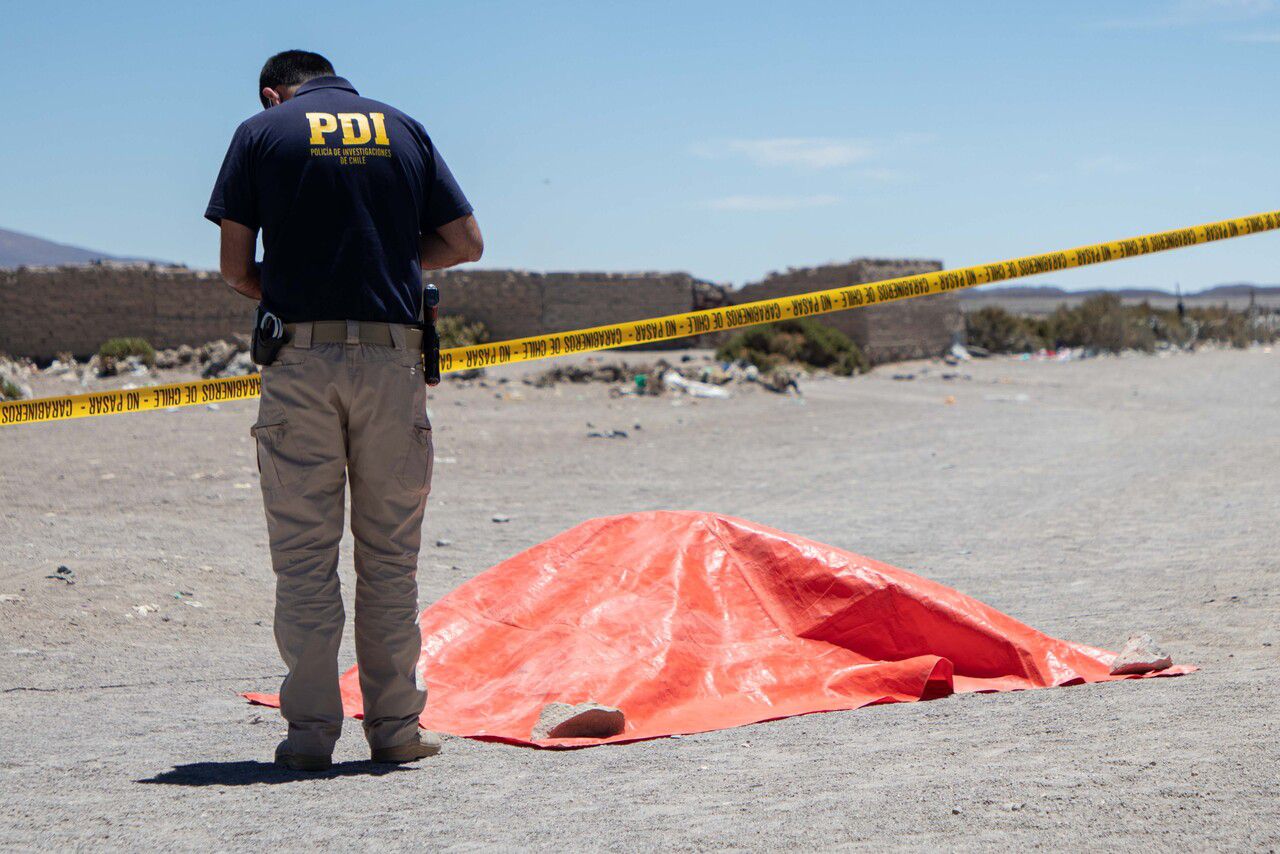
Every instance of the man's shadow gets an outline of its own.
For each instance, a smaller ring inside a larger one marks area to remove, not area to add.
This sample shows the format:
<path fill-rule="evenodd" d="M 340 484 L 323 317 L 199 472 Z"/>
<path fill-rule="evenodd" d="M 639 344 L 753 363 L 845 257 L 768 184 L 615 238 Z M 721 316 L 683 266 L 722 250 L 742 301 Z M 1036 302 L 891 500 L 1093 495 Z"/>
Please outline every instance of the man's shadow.
<path fill-rule="evenodd" d="M 227 762 L 203 762 L 180 765 L 151 777 L 134 781 L 139 783 L 198 787 L 203 786 L 240 786 L 262 784 L 277 784 L 351 776 L 378 776 L 412 770 L 407 766 L 363 761 L 336 763 L 326 772 L 303 772 L 286 769 L 272 763 L 257 761 L 231 761 Z"/>

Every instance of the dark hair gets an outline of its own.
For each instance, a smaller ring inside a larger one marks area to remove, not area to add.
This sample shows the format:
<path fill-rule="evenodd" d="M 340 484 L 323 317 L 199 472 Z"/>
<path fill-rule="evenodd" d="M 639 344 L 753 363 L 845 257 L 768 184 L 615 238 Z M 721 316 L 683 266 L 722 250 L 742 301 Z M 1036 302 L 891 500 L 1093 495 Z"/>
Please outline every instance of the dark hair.
<path fill-rule="evenodd" d="M 269 87 L 275 89 L 287 86 L 296 86 L 316 77 L 334 75 L 335 71 L 331 63 L 325 58 L 317 53 L 300 50 L 289 50 L 278 53 L 267 60 L 260 73 L 259 82 L 259 95 L 264 107 L 269 106 L 269 102 L 261 94 L 263 88 Z"/>

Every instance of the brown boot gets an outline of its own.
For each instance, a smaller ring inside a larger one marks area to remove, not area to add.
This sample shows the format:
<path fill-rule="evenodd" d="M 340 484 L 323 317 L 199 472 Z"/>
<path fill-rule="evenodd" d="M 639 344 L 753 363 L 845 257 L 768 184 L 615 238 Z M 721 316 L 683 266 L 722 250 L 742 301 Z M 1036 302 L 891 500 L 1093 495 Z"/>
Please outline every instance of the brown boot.
<path fill-rule="evenodd" d="M 329 770 L 332 765 L 332 757 L 327 755 L 310 755 L 293 753 L 288 746 L 288 739 L 279 744 L 275 752 L 275 765 L 295 771 L 320 772 Z"/>
<path fill-rule="evenodd" d="M 371 749 L 371 757 L 373 762 L 384 763 L 403 763 L 433 756 L 440 752 L 442 744 L 439 734 L 419 729 L 417 736 L 412 740 L 403 744 L 388 747 Z"/>

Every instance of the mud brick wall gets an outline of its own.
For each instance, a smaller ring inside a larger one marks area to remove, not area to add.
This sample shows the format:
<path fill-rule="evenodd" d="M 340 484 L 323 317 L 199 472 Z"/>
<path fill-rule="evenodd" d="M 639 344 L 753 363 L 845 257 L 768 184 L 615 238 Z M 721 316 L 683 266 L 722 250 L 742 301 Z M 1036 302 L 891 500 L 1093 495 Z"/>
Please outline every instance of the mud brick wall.
<path fill-rule="evenodd" d="M 150 265 L 92 265 L 0 270 L 0 352 L 46 360 L 66 351 L 83 358 L 95 353 L 103 342 L 114 337 L 143 337 L 159 348 L 202 343 L 252 329 L 254 303 L 230 290 L 216 273 Z"/>
<path fill-rule="evenodd" d="M 136 264 L 94 264 L 61 267 L 0 270 L 0 352 L 46 361 L 65 350 L 86 358 L 112 337 L 144 337 L 158 348 L 195 345 L 250 330 L 254 303 L 232 292 L 215 272 Z M 862 259 L 843 264 L 789 270 L 731 292 L 684 273 L 543 273 L 507 270 L 453 270 L 427 274 L 442 288 L 442 311 L 485 323 L 493 341 L 677 313 L 729 302 L 738 303 L 936 270 L 940 262 Z M 815 318 L 849 334 L 875 362 L 939 354 L 962 324 L 957 298 L 949 294 L 872 307 Z M 718 336 L 705 336 L 646 347 L 713 346 Z"/>
<path fill-rule="evenodd" d="M 685 312 L 693 309 L 698 280 L 685 273 L 544 273 L 502 270 L 454 270 L 429 273 L 426 278 L 441 287 L 441 314 L 459 315 L 485 324 L 493 341 Z M 677 346 L 691 346 L 687 340 Z"/>
<path fill-rule="evenodd" d="M 937 356 L 952 343 L 953 336 L 963 331 L 963 318 L 958 299 L 951 293 L 908 300 L 814 317 L 816 321 L 839 330 L 855 341 L 873 363 Z M 943 269 L 940 261 L 903 259 L 857 259 L 846 263 L 794 269 L 771 274 L 759 283 L 747 285 L 731 294 L 735 304 L 930 272 Z"/>

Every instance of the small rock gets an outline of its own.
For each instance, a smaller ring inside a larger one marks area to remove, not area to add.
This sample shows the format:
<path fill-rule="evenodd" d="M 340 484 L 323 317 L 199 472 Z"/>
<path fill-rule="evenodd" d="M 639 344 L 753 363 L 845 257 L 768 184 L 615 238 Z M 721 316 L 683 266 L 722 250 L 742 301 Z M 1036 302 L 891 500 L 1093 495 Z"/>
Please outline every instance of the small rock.
<path fill-rule="evenodd" d="M 442 548 L 447 547 L 452 545 L 452 541 L 447 539 L 437 539 L 435 545 Z"/>
<path fill-rule="evenodd" d="M 579 704 L 552 703 L 545 705 L 532 732 L 532 739 L 537 740 L 567 738 L 607 738 L 622 733 L 625 723 L 625 716 L 621 710 L 589 701 Z"/>
<path fill-rule="evenodd" d="M 1155 644 L 1153 638 L 1148 634 L 1131 634 L 1123 648 L 1116 656 L 1110 671 L 1111 675 L 1140 674 L 1168 669 L 1172 664 L 1171 656 Z"/>
<path fill-rule="evenodd" d="M 497 514 L 491 517 L 491 521 L 495 523 L 506 523 L 511 521 L 511 517 L 504 515 Z"/>

